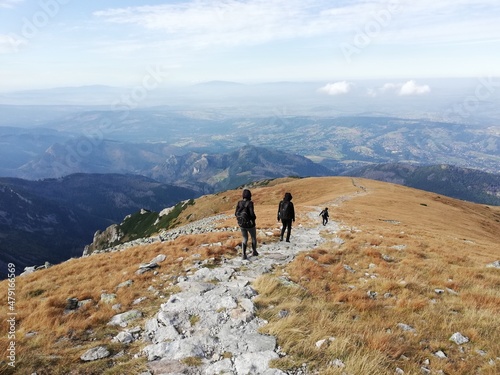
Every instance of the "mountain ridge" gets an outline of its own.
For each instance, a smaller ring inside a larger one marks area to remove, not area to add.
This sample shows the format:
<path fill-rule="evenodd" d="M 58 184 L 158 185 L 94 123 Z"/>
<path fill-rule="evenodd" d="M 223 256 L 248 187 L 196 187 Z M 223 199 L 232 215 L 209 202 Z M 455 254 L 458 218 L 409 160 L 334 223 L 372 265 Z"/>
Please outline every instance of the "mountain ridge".
<path fill-rule="evenodd" d="M 238 252 L 241 239 L 235 224 L 234 208 L 241 195 L 241 188 L 199 197 L 177 216 L 179 228 L 191 223 L 200 229 L 198 233 L 187 227 L 177 238 L 71 260 L 20 278 L 17 283 L 19 332 L 30 333 L 18 338 L 18 367 L 28 373 L 50 371 L 54 374 L 116 371 L 165 373 L 174 368 L 191 375 L 206 367 L 243 370 L 246 358 L 260 358 L 259 366 L 267 366 L 277 374 L 317 371 L 343 371 L 375 374 L 423 372 L 472 373 L 480 367 L 483 374 L 494 374 L 498 368 L 498 332 L 490 328 L 498 325 L 497 269 L 488 266 L 498 259 L 498 235 L 500 228 L 500 208 L 474 204 L 399 185 L 360 178 L 340 177 L 268 180 L 251 186 L 257 216 L 260 256 L 243 262 Z M 285 192 L 292 192 L 297 214 L 290 245 L 279 241 L 279 225 L 276 221 L 277 204 Z M 231 346 L 231 338 L 224 334 L 237 323 L 244 342 L 253 342 L 243 334 L 258 322 L 257 318 L 265 320 L 259 330 L 262 346 L 253 346 L 242 353 Z M 330 206 L 331 226 L 322 227 L 318 210 Z M 199 340 L 216 343 L 215 349 L 191 350 Z M 78 305 L 67 311 L 67 300 L 71 296 Z M 286 246 L 296 246 L 300 251 L 296 258 Z M 300 249 L 302 234 L 311 241 Z M 317 241 L 307 231 L 314 231 L 322 239 Z M 211 225 L 197 223 L 202 219 L 213 220 Z M 465 341 L 451 342 L 451 337 L 464 337 Z M 210 320 L 203 312 L 213 308 Z M 222 322 L 208 330 L 211 321 Z M 1 350 L 6 345 L 5 339 L 0 339 Z M 263 356 L 260 350 L 276 353 Z M 241 287 L 244 294 L 232 294 Z M 280 265 L 287 257 L 292 263 Z"/>
<path fill-rule="evenodd" d="M 500 206 L 500 175 L 492 174 L 469 168 L 465 168 L 442 164 L 438 165 L 420 165 L 401 163 L 388 163 L 367 166 L 355 169 L 345 173 L 343 175 L 355 177 L 361 177 L 398 184 L 445 195 L 451 197 L 478 203 Z"/>

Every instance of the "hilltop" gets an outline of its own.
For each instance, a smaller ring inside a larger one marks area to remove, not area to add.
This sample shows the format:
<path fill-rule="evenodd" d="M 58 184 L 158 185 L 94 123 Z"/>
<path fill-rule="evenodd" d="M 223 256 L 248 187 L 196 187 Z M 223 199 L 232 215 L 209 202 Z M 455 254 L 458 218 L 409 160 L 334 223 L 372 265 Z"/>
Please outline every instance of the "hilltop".
<path fill-rule="evenodd" d="M 400 163 L 402 164 L 387 163 L 389 164 L 373 165 L 367 166 L 350 171 L 344 175 L 355 177 L 360 177 L 395 183 L 448 196 L 473 202 L 491 205 L 500 205 L 500 175 L 487 173 L 477 170 L 458 167 L 450 165 L 430 165 L 422 166 Z"/>
<path fill-rule="evenodd" d="M 474 204 L 403 186 L 359 178 L 325 177 L 316 178 L 268 180 L 250 186 L 256 207 L 260 256 L 243 262 L 238 253 L 240 234 L 235 228 L 234 208 L 242 190 L 231 190 L 195 199 L 176 214 L 170 229 L 153 234 L 140 245 L 72 260 L 15 279 L 16 313 L 16 373 L 59 374 L 92 374 L 149 373 L 170 373 L 158 365 L 177 366 L 177 373 L 194 374 L 210 369 L 211 373 L 244 373 L 247 358 L 260 359 L 259 366 L 268 361 L 268 374 L 409 374 L 432 373 L 459 374 L 496 374 L 500 367 L 500 335 L 494 328 L 500 325 L 499 271 L 496 265 L 499 259 L 500 207 Z M 236 325 L 243 331 L 255 325 L 259 340 L 243 354 L 223 334 L 223 327 L 208 328 L 201 308 L 216 291 L 225 288 L 230 303 L 224 304 L 221 297 L 212 317 L 224 322 L 228 332 Z M 276 218 L 277 204 L 287 190 L 292 193 L 297 213 L 290 246 L 280 243 Z M 218 347 L 231 348 L 223 352 L 209 351 L 196 339 L 205 328 L 205 342 L 213 338 L 221 339 Z M 191 351 L 176 351 L 187 356 L 172 358 L 167 355 L 172 346 L 186 348 L 187 342 L 193 344 Z M 330 209 L 331 223 L 322 228 L 318 214 L 327 205 Z M 236 298 L 227 283 L 237 283 L 247 292 L 247 298 Z M 4 354 L 8 349 L 7 326 L 2 326 L 0 346 Z M 199 303 L 189 307 L 191 314 L 184 313 L 182 301 L 190 300 L 195 292 Z M 2 298 L 7 302 L 8 281 L 2 281 Z M 1 373 L 14 373 L 2 357 Z M 116 322 L 117 313 L 128 313 L 129 319 Z M 181 308 L 176 314 L 167 308 L 173 304 Z M 84 354 L 96 348 L 92 361 Z M 67 298 L 76 298 L 76 305 L 71 306 Z M 2 314 L 7 315 L 7 306 L 2 306 Z"/>

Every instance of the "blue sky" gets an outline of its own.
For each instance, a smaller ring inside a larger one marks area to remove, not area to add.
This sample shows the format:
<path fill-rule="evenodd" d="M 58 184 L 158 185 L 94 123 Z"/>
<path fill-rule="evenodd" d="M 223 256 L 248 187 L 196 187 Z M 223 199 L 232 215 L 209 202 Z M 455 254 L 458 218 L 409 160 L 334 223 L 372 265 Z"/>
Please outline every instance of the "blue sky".
<path fill-rule="evenodd" d="M 425 94 L 429 89 L 425 84 L 425 78 L 448 77 L 500 77 L 500 0 L 388 0 L 318 1 L 296 0 L 228 0 L 158 1 L 107 0 L 93 1 L 71 0 L 0 0 L 0 91 L 69 86 L 93 85 L 132 86 L 141 82 L 151 69 L 161 72 L 163 84 L 195 83 L 216 80 L 224 80 L 251 83 L 274 81 L 320 81 L 326 83 L 322 90 L 331 95 L 350 91 L 353 79 L 394 79 L 400 86 L 380 87 L 380 90 L 398 89 L 401 94 Z"/>

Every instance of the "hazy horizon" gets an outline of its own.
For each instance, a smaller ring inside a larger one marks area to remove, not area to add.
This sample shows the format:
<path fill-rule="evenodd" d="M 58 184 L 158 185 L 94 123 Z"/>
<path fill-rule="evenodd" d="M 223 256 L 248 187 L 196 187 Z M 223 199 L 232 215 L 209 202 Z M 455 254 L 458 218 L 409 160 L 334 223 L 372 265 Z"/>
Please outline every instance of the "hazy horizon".
<path fill-rule="evenodd" d="M 0 93 L 60 87 L 74 87 L 100 85 L 125 88 L 143 85 L 151 88 L 166 85 L 191 84 L 214 81 L 232 81 L 247 84 L 290 81 L 299 82 L 324 81 L 325 91 L 334 96 L 351 90 L 350 81 L 391 78 L 389 84 L 400 84 L 405 93 L 425 95 L 429 92 L 425 80 L 437 78 L 466 77 L 482 78 L 500 76 L 500 27 L 496 15 L 500 13 L 500 3 L 491 0 L 459 1 L 446 0 L 439 2 L 424 0 L 414 3 L 403 0 L 337 1 L 316 0 L 312 1 L 284 0 L 207 1 L 111 0 L 96 2 L 78 2 L 66 0 L 41 0 L 34 2 L 23 0 L 0 0 L 0 54 L 4 63 L 0 75 Z"/>

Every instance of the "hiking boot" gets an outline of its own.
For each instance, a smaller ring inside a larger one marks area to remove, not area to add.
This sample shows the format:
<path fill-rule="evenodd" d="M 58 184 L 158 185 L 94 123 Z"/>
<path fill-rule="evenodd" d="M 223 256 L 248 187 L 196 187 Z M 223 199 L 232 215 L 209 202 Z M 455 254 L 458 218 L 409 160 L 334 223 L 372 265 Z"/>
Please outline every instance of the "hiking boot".
<path fill-rule="evenodd" d="M 255 248 L 251 249 L 254 250 L 252 252 L 252 256 L 258 256 L 259 254 Z"/>
<path fill-rule="evenodd" d="M 243 260 L 247 260 L 248 259 L 246 254 L 246 250 L 247 246 L 245 245 L 243 245 L 242 249 L 243 249 L 242 251 L 243 255 L 242 253 L 242 258 Z"/>

